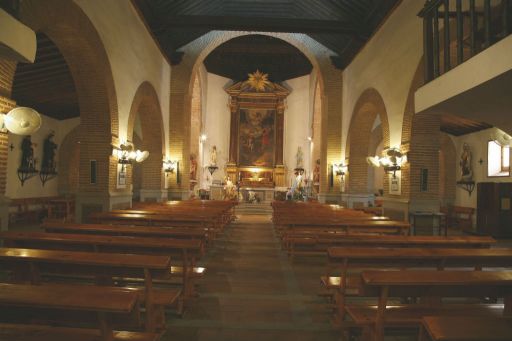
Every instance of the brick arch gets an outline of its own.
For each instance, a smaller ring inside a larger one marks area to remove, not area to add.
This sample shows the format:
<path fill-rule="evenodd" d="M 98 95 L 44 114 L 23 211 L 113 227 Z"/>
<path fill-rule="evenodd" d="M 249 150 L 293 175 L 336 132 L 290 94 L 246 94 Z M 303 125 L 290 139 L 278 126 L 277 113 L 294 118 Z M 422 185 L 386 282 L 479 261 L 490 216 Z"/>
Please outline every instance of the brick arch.
<path fill-rule="evenodd" d="M 75 84 L 79 104 L 81 121 L 80 128 L 81 153 L 80 164 L 80 192 L 106 192 L 110 190 L 115 190 L 116 170 L 111 166 L 114 161 L 111 155 L 111 143 L 117 142 L 118 130 L 118 115 L 117 100 L 111 68 L 104 46 L 98 33 L 89 19 L 79 6 L 72 1 L 49 0 L 45 1 L 29 0 L 21 2 L 20 15 L 21 21 L 35 31 L 43 32 L 56 44 L 68 65 Z M 90 158 L 97 161 L 97 184 L 91 185 L 89 179 L 90 168 L 89 163 Z"/>
<path fill-rule="evenodd" d="M 140 120 L 142 130 L 141 145 L 135 145 L 136 149 L 147 150 L 150 156 L 141 164 L 142 174 L 142 189 L 147 190 L 161 190 L 164 186 L 162 164 L 164 153 L 164 128 L 158 96 L 155 89 L 149 82 L 145 81 L 138 87 L 133 99 L 129 115 L 128 122 L 127 138 L 129 142 L 133 142 L 135 118 L 138 116 Z"/>
<path fill-rule="evenodd" d="M 189 166 L 190 138 L 190 118 L 192 91 L 194 82 L 194 76 L 209 53 L 224 42 L 237 37 L 254 34 L 253 32 L 226 31 L 212 31 L 182 48 L 184 55 L 183 59 L 179 65 L 174 66 L 171 78 L 170 141 L 170 148 L 171 156 L 177 158 L 186 170 Z M 327 177 L 328 173 L 327 164 L 334 162 L 339 159 L 341 152 L 341 142 L 342 72 L 333 66 L 329 57 L 333 53 L 307 35 L 294 33 L 257 33 L 274 37 L 285 41 L 299 49 L 311 62 L 316 73 L 317 71 L 321 91 L 326 100 L 322 101 L 322 116 L 325 118 L 322 123 L 321 135 L 326 137 L 321 147 L 320 159 L 323 166 L 320 189 L 324 192 L 328 191 Z M 171 184 L 171 188 L 184 191 L 188 182 L 189 173 L 184 172 L 181 185 Z"/>
<path fill-rule="evenodd" d="M 455 145 L 450 137 L 446 133 L 441 133 L 439 156 L 439 194 L 442 207 L 443 205 L 454 204 L 456 195 L 456 166 L 457 158 Z"/>
<path fill-rule="evenodd" d="M 67 134 L 62 141 L 58 153 L 58 157 L 57 170 L 59 175 L 58 178 L 58 190 L 59 194 L 75 194 L 78 192 L 79 182 L 79 173 L 80 157 L 80 126 L 78 125 Z"/>
<path fill-rule="evenodd" d="M 386 108 L 383 100 L 378 91 L 373 88 L 364 90 L 358 99 L 355 105 L 348 133 L 347 146 L 346 154 L 349 160 L 349 178 L 348 182 L 349 186 L 349 192 L 362 194 L 368 192 L 368 165 L 366 159 L 368 156 L 371 139 L 372 128 L 376 118 L 380 118 L 382 130 L 382 139 L 384 144 L 384 148 L 389 148 L 390 136 L 388 118 Z"/>

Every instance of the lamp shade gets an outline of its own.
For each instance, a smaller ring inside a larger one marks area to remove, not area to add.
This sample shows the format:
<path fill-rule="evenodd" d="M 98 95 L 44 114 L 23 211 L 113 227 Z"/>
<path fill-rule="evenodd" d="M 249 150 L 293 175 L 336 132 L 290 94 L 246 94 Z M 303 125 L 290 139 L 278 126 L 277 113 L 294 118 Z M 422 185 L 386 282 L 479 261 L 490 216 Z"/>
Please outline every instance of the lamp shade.
<path fill-rule="evenodd" d="M 379 157 L 377 156 L 371 157 L 373 156 L 370 156 L 366 159 L 368 163 L 369 164 L 374 167 L 378 167 L 380 166 Z"/>
<path fill-rule="evenodd" d="M 140 163 L 147 159 L 149 155 L 149 152 L 147 151 L 140 151 L 138 150 L 136 154 L 135 161 Z"/>
<path fill-rule="evenodd" d="M 38 112 L 30 108 L 26 107 L 18 107 L 13 109 L 6 115 L 4 119 L 5 127 L 12 133 L 20 135 L 30 135 L 37 131 L 40 127 L 42 123 L 42 119 Z"/>

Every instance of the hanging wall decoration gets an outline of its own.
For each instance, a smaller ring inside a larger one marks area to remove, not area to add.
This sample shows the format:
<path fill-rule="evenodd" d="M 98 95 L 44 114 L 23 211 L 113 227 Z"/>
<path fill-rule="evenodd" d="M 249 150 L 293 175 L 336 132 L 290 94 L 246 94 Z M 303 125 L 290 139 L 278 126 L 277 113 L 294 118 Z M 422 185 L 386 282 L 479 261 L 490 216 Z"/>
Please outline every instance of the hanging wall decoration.
<path fill-rule="evenodd" d="M 25 181 L 35 176 L 39 172 L 36 168 L 36 160 L 34 156 L 33 146 L 30 135 L 23 137 L 21 145 L 22 154 L 21 158 L 21 162 L 20 166 L 17 171 L 17 174 L 22 186 L 23 186 Z"/>
<path fill-rule="evenodd" d="M 39 173 L 40 177 L 43 187 L 47 181 L 52 179 L 57 176 L 55 156 L 56 150 L 58 146 L 53 140 L 54 132 L 51 132 L 44 141 L 43 146 L 43 155 L 41 169 Z"/>

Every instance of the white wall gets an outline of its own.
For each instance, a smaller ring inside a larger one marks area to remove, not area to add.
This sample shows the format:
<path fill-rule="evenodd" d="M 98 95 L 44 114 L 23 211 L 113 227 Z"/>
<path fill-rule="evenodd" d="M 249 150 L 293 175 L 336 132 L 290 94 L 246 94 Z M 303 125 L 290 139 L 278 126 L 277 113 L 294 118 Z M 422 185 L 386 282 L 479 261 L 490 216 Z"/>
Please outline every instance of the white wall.
<path fill-rule="evenodd" d="M 310 75 L 304 76 L 288 80 L 283 85 L 291 91 L 286 101 L 287 105 L 284 114 L 284 146 L 283 157 L 287 173 L 287 185 L 291 182 L 293 171 L 296 166 L 296 156 L 298 147 L 301 146 L 304 155 L 303 162 L 303 166 L 306 170 L 306 177 L 312 177 L 311 151 L 310 144 L 307 137 L 311 135 L 312 106 L 310 105 L 313 100 L 310 89 Z"/>
<path fill-rule="evenodd" d="M 413 77 L 423 53 L 423 21 L 416 15 L 424 5 L 424 1 L 416 1 L 408 0 L 401 3 L 343 72 L 343 98 L 342 145 L 346 146 L 347 135 L 355 104 L 362 92 L 368 88 L 375 88 L 383 98 L 388 116 L 391 134 L 390 139 L 391 147 L 396 147 L 400 145 L 401 141 L 402 123 L 404 110 L 409 90 Z"/>
<path fill-rule="evenodd" d="M 204 112 L 203 120 L 204 124 L 204 132 L 207 136 L 207 140 L 203 144 L 202 164 L 200 159 L 198 163 L 204 173 L 204 166 L 208 166 L 210 161 L 210 151 L 214 145 L 217 149 L 217 166 L 220 168 L 213 174 L 213 180 L 223 180 L 225 175 L 224 168 L 229 158 L 230 119 L 230 111 L 228 106 L 229 96 L 224 89 L 233 83 L 230 79 L 209 73 L 207 75 L 207 82 L 206 99 L 208 103 Z M 203 180 L 202 172 L 198 172 L 199 179 Z"/>
<path fill-rule="evenodd" d="M 46 182 L 43 186 L 38 174 L 34 177 L 26 181 L 22 187 L 17 175 L 17 170 L 20 165 L 22 152 L 21 149 L 22 136 L 9 133 L 9 144 L 14 146 L 13 150 L 8 149 L 7 179 L 6 192 L 6 196 L 13 199 L 18 198 L 56 196 L 58 195 L 58 179 L 55 178 Z M 58 164 L 58 151 L 65 136 L 80 123 L 80 118 L 74 118 L 61 121 L 42 115 L 43 122 L 42 126 L 36 133 L 31 136 L 32 143 L 37 145 L 33 147 L 35 157 L 37 161 L 36 168 L 40 171 L 43 151 L 43 142 L 51 131 L 55 131 L 53 140 L 58 146 L 55 155 L 55 159 Z"/>
<path fill-rule="evenodd" d="M 488 141 L 503 136 L 504 132 L 496 128 L 491 128 L 482 131 L 453 138 L 456 149 L 457 160 L 456 165 L 456 172 L 457 180 L 460 180 L 460 168 L 459 163 L 463 148 L 463 144 L 466 143 L 470 146 L 472 153 L 472 161 L 473 179 L 475 183 L 482 182 L 512 182 L 512 176 L 504 177 L 487 177 L 487 149 Z M 477 200 L 477 190 L 476 186 L 470 197 L 467 191 L 466 191 L 457 186 L 456 193 L 455 205 L 459 206 L 463 206 L 476 208 Z M 482 164 L 478 163 L 481 158 L 483 160 Z"/>
<path fill-rule="evenodd" d="M 169 120 L 170 72 L 170 66 L 163 56 L 155 42 L 136 12 L 130 1 L 103 1 L 75 0 L 89 18 L 97 30 L 106 50 L 112 70 L 118 104 L 119 118 L 119 135 L 121 141 L 125 141 L 127 136 L 128 118 L 134 95 L 139 85 L 145 81 L 149 81 L 153 86 L 158 94 L 163 118 L 165 138 L 165 145 L 168 146 Z"/>

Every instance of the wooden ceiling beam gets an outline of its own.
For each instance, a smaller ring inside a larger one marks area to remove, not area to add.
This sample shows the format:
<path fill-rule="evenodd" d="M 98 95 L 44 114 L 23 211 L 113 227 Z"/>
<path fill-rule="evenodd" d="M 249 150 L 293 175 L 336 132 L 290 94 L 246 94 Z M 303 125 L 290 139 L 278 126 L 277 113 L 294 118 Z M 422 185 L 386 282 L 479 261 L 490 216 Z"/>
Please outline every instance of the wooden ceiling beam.
<path fill-rule="evenodd" d="M 273 32 L 308 33 L 320 33 L 341 34 L 354 35 L 359 34 L 360 29 L 352 24 L 334 20 L 297 19 L 289 18 L 259 18 L 239 16 L 212 16 L 181 15 L 177 16 L 170 16 L 166 18 L 165 26 L 169 29 L 176 28 L 202 29 L 209 30 L 239 30 L 252 31 Z"/>

